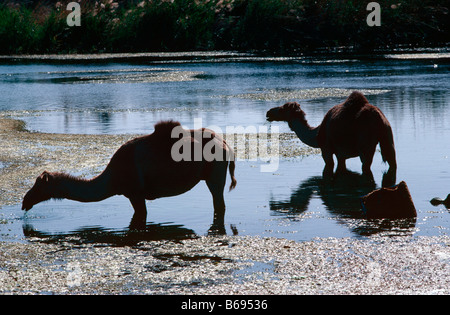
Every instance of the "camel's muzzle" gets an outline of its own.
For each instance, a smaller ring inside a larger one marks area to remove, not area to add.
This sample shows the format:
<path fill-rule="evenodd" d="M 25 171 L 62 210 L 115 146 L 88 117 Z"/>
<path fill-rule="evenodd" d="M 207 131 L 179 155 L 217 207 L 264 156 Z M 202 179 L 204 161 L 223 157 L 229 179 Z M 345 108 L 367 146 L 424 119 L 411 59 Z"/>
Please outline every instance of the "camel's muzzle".
<path fill-rule="evenodd" d="M 28 211 L 29 210 L 33 207 L 32 205 L 28 205 L 24 203 L 22 205 L 22 210 Z"/>
<path fill-rule="evenodd" d="M 25 196 L 22 203 L 22 210 L 28 211 L 29 210 L 32 208 L 34 204 L 32 203 L 30 199 L 30 196 L 29 191 Z"/>
<path fill-rule="evenodd" d="M 266 114 L 267 121 L 271 122 L 275 120 L 273 116 L 274 112 L 274 109 L 270 109 L 272 110 L 269 110 Z"/>

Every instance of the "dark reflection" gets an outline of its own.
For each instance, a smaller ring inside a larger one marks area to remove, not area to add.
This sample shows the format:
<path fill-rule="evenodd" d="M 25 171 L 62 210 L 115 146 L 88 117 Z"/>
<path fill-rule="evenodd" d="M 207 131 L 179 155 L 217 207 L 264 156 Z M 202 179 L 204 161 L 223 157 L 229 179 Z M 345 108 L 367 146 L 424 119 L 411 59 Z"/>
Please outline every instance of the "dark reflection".
<path fill-rule="evenodd" d="M 129 226 L 129 230 L 134 231 L 144 231 L 148 228 L 148 223 L 146 222 L 147 218 L 147 212 L 143 213 L 137 213 L 135 212 L 133 216 Z M 211 236 L 226 235 L 226 229 L 224 224 L 220 224 L 216 223 L 213 222 L 210 227 L 208 231 L 208 235 Z M 233 234 L 237 236 L 237 230 L 236 228 L 232 228 Z M 194 233 L 193 230 L 192 233 Z"/>
<path fill-rule="evenodd" d="M 226 235 L 226 230 L 224 225 L 216 224 L 212 224 L 209 229 L 208 231 L 208 235 L 211 236 L 215 236 Z M 234 229 L 233 232 L 234 234 Z"/>
<path fill-rule="evenodd" d="M 434 206 L 444 205 L 447 210 L 450 210 L 450 193 L 444 201 L 443 199 L 436 197 L 434 198 L 429 202 Z"/>
<path fill-rule="evenodd" d="M 114 246 L 133 246 L 142 241 L 175 240 L 191 239 L 197 237 L 194 231 L 183 227 L 180 225 L 167 225 L 147 223 L 145 227 L 141 229 L 132 229 L 128 228 L 122 229 L 109 229 L 99 226 L 85 227 L 66 233 L 51 233 L 37 230 L 30 224 L 25 223 L 22 228 L 24 236 L 28 238 L 39 238 L 39 241 L 47 243 L 69 243 L 78 245 L 85 244 L 106 244 Z"/>
<path fill-rule="evenodd" d="M 298 188 L 292 193 L 289 201 L 278 201 L 270 200 L 270 206 L 271 210 L 286 212 L 293 214 L 297 213 L 299 214 L 307 210 L 310 200 L 313 195 L 319 196 L 322 200 L 327 210 L 334 214 L 337 214 L 344 217 L 363 217 L 360 204 L 360 197 L 376 189 L 376 185 L 370 177 L 356 173 L 356 172 L 347 171 L 337 173 L 332 177 L 314 176 L 302 182 Z"/>
<path fill-rule="evenodd" d="M 290 199 L 283 201 L 272 198 L 269 203 L 271 209 L 277 215 L 284 215 L 293 219 L 307 210 L 311 199 L 314 195 L 320 197 L 325 207 L 333 216 L 337 220 L 348 225 L 352 232 L 358 235 L 369 235 L 382 232 L 405 233 L 410 233 L 415 226 L 416 219 L 391 220 L 387 219 L 377 220 L 366 220 L 361 208 L 361 197 L 377 189 L 376 185 L 372 177 L 354 172 L 350 171 L 345 171 L 337 173 L 330 177 L 314 176 L 302 182 L 296 190 L 292 192 Z M 383 185 L 395 181 L 395 173 L 387 173 L 383 176 Z"/>
<path fill-rule="evenodd" d="M 375 234 L 382 234 L 388 236 L 404 236 L 413 234 L 416 226 L 417 218 L 409 218 L 405 219 L 377 219 L 363 220 L 357 224 L 352 228 L 352 232 L 358 235 L 365 236 L 369 236 Z"/>

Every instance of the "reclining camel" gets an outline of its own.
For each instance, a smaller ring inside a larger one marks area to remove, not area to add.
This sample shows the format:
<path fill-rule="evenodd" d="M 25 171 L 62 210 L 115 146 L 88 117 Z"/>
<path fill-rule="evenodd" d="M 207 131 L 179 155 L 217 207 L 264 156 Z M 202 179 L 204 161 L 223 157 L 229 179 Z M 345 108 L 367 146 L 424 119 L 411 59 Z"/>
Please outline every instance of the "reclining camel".
<path fill-rule="evenodd" d="M 178 195 L 191 190 L 201 179 L 205 181 L 213 197 L 214 211 L 213 229 L 223 230 L 225 207 L 223 192 L 226 180 L 228 164 L 231 178 L 230 191 L 236 186 L 236 180 L 234 176 L 235 165 L 233 151 L 224 140 L 208 129 L 188 130 L 183 130 L 178 122 L 167 121 L 156 124 L 154 133 L 128 141 L 118 149 L 111 159 L 105 170 L 99 175 L 89 180 L 75 177 L 61 173 L 52 173 L 45 171 L 37 178 L 33 187 L 28 191 L 23 200 L 22 209 L 29 210 L 36 204 L 51 199 L 69 199 L 84 202 L 91 202 L 100 201 L 115 195 L 123 195 L 129 199 L 135 211 L 130 227 L 134 228 L 141 227 L 146 222 L 147 212 L 145 200 L 152 200 L 158 198 Z M 213 146 L 217 152 L 223 155 L 223 159 L 207 160 L 201 155 L 200 159 L 173 161 L 172 151 L 175 143 L 187 144 L 194 147 L 198 144 L 198 139 L 202 140 L 200 149 Z M 178 138 L 173 138 L 173 128 L 180 128 L 185 132 L 178 134 Z"/>
<path fill-rule="evenodd" d="M 363 211 L 368 219 L 378 219 L 387 218 L 394 219 L 413 218 L 417 217 L 417 212 L 407 185 L 403 180 L 397 185 L 393 187 L 383 188 L 374 191 L 361 198 L 361 203 Z"/>

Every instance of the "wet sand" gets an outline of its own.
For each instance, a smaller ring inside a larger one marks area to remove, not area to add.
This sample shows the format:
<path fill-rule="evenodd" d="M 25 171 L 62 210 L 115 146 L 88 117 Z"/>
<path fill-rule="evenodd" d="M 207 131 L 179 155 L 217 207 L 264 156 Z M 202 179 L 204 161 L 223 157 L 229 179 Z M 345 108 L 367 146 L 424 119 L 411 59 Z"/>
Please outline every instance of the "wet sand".
<path fill-rule="evenodd" d="M 341 239 L 329 238 L 303 242 L 297 242 L 284 239 L 235 236 L 205 237 L 176 241 L 143 241 L 131 246 L 111 246 L 107 244 L 75 244 L 66 242 L 47 244 L 38 239 L 29 239 L 26 243 L 0 242 L 0 294 L 6 294 L 450 294 L 450 240 L 449 236 L 433 237 L 374 237 L 362 239 Z M 101 171 L 117 148 L 134 135 L 73 135 L 36 133 L 27 131 L 23 122 L 10 119 L 1 119 L 0 124 L 0 136 L 3 145 L 0 149 L 0 206 L 20 203 L 22 196 L 40 173 L 44 170 L 69 172 L 76 175 L 90 176 Z M 280 135 L 280 153 L 285 158 L 294 157 L 300 154 L 317 154 L 317 151 L 303 151 L 296 145 L 298 140 L 290 134 Z"/>
<path fill-rule="evenodd" d="M 449 237 L 393 238 L 376 238 L 368 240 L 342 239 L 321 239 L 305 242 L 296 242 L 283 239 L 233 236 L 229 237 L 205 237 L 177 242 L 169 241 L 142 242 L 133 247 L 50 245 L 37 242 L 28 244 L 0 243 L 0 293 L 5 294 L 214 294 L 222 295 L 243 294 L 292 295 L 298 294 L 450 294 L 450 241 Z"/>

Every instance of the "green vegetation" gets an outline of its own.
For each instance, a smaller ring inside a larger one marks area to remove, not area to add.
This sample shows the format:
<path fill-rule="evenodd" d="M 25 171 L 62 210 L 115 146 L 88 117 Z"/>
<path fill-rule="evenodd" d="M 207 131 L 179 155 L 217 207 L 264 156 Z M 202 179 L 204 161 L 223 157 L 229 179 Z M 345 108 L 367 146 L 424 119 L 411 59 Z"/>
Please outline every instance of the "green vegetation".
<path fill-rule="evenodd" d="M 381 10 L 381 27 L 369 27 L 366 22 L 368 1 L 348 0 L 327 1 L 323 0 L 146 0 L 142 1 L 124 0 L 81 0 L 81 27 L 69 27 L 65 21 L 69 13 L 66 9 L 68 1 L 31 1 L 22 2 L 9 1 L 0 5 L 0 54 L 126 52 L 210 50 L 262 50 L 279 53 L 285 53 L 344 46 L 359 50 L 393 47 L 400 45 L 413 46 L 428 46 L 447 45 L 450 40 L 448 0 L 380 0 Z"/>

